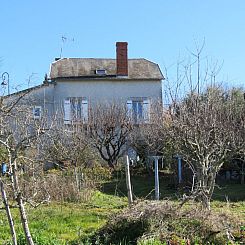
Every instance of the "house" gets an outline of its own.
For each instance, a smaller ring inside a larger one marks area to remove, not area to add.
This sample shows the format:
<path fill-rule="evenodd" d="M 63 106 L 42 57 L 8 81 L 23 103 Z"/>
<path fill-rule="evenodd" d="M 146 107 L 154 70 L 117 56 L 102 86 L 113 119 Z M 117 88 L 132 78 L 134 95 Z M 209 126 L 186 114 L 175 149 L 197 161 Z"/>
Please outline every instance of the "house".
<path fill-rule="evenodd" d="M 40 119 L 44 114 L 50 119 L 54 118 L 68 124 L 81 121 L 86 122 L 89 116 L 89 109 L 94 105 L 109 102 L 116 102 L 126 106 L 131 111 L 135 122 L 147 120 L 150 107 L 154 101 L 162 101 L 162 84 L 163 76 L 159 67 L 157 64 L 142 58 L 134 59 L 128 59 L 127 42 L 116 42 L 116 59 L 92 58 L 57 58 L 51 65 L 49 77 L 47 77 L 42 85 L 31 88 L 27 97 L 29 102 L 33 107 L 33 114 L 35 119 Z"/>

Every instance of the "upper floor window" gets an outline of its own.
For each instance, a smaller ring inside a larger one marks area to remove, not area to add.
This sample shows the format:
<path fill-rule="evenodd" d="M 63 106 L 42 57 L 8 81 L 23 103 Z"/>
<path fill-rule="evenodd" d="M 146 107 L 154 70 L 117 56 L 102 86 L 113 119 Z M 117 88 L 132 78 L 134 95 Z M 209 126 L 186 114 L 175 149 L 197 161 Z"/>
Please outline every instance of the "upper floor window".
<path fill-rule="evenodd" d="M 78 97 L 69 97 L 71 98 L 66 98 L 64 102 L 64 123 L 67 124 L 83 122 L 84 123 L 88 121 L 88 102 L 86 98 Z"/>
<path fill-rule="evenodd" d="M 136 123 L 142 123 L 149 122 L 149 99 L 145 98 L 134 98 L 132 99 L 127 101 L 127 108 L 129 115 L 135 124 Z"/>
<path fill-rule="evenodd" d="M 33 115 L 34 119 L 41 119 L 41 111 L 42 107 L 40 106 L 34 106 L 33 111 Z"/>

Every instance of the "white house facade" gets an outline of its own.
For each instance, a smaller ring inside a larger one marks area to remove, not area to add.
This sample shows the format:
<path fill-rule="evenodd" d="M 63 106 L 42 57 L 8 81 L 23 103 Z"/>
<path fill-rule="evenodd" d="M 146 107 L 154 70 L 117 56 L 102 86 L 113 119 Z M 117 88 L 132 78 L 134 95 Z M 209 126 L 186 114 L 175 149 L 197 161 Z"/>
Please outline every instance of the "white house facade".
<path fill-rule="evenodd" d="M 164 78 L 158 65 L 152 62 L 142 58 L 136 59 L 128 59 L 127 46 L 127 42 L 120 42 L 116 43 L 117 51 L 116 59 L 90 58 L 66 58 L 56 59 L 51 65 L 50 74 L 45 80 L 43 84 L 30 89 L 26 99 L 33 108 L 33 114 L 35 119 L 39 119 L 46 114 L 49 119 L 55 119 L 63 121 L 66 124 L 71 124 L 75 122 L 86 122 L 89 117 L 89 110 L 97 104 L 106 103 L 120 103 L 126 106 L 130 110 L 135 121 L 142 120 L 147 120 L 149 110 L 153 101 L 162 101 L 162 81 Z"/>

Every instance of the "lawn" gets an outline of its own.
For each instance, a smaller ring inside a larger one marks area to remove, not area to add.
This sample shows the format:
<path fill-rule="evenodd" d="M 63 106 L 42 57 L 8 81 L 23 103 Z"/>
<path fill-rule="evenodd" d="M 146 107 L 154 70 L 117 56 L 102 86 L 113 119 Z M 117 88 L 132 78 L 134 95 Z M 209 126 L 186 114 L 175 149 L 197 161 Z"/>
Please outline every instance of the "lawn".
<path fill-rule="evenodd" d="M 119 176 L 110 182 L 106 183 L 101 187 L 101 191 L 95 191 L 90 201 L 83 203 L 52 203 L 48 205 L 42 205 L 35 209 L 27 207 L 30 226 L 31 231 L 39 244 L 70 244 L 79 238 L 90 234 L 107 222 L 109 216 L 114 214 L 124 208 L 127 204 L 125 181 L 123 177 Z M 221 210 L 231 212 L 239 216 L 241 221 L 245 222 L 245 185 L 231 184 L 229 185 L 223 185 L 216 189 L 213 197 L 212 207 L 217 211 Z M 154 199 L 154 176 L 133 176 L 132 181 L 133 189 L 135 198 L 141 199 L 145 198 Z M 161 198 L 170 198 L 177 202 L 178 192 L 171 185 L 168 178 L 160 178 L 160 185 Z M 0 209 L 0 244 L 3 244 L 10 239 L 8 224 L 6 219 L 5 210 Z M 17 209 L 12 209 L 15 221 L 17 233 L 21 233 L 21 228 Z"/>
<path fill-rule="evenodd" d="M 47 244 L 56 241 L 54 244 L 67 244 L 68 241 L 72 241 L 77 239 L 81 236 L 84 236 L 94 231 L 103 225 L 109 217 L 107 216 L 114 214 L 127 205 L 126 199 L 115 196 L 112 196 L 96 191 L 90 201 L 84 204 L 66 203 L 54 203 L 47 205 L 42 205 L 35 209 L 31 208 L 27 208 L 31 232 L 40 240 L 43 240 Z M 4 210 L 0 210 L 0 245 L 10 239 L 8 224 L 6 219 Z M 17 218 L 18 210 L 14 208 L 13 212 L 17 233 L 21 233 L 20 220 Z"/>
<path fill-rule="evenodd" d="M 245 185 L 233 183 L 228 184 L 224 183 L 220 183 L 220 184 L 216 186 L 214 192 L 213 197 L 213 201 L 230 201 L 234 202 L 241 201 L 245 201 Z M 137 175 L 132 177 L 131 182 L 133 191 L 135 198 L 141 198 L 154 199 L 154 175 L 144 175 Z M 167 198 L 176 199 L 181 196 L 181 188 L 179 192 L 176 187 L 172 176 L 167 174 L 162 174 L 164 175 L 160 175 L 160 198 L 165 199 Z M 112 195 L 115 195 L 123 197 L 127 195 L 126 185 L 125 184 L 125 180 L 123 176 L 117 176 L 113 181 L 106 183 L 102 186 L 102 192 Z"/>

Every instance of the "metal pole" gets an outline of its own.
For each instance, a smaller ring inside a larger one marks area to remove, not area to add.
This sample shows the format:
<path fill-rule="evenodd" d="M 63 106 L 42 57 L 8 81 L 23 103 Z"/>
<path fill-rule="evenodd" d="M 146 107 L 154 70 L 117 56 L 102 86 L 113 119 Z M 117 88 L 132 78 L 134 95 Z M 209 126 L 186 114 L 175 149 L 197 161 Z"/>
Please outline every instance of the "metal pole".
<path fill-rule="evenodd" d="M 178 179 L 179 185 L 182 181 L 182 160 L 180 156 L 177 157 L 178 161 Z"/>
<path fill-rule="evenodd" d="M 127 190 L 128 198 L 128 202 L 129 206 L 132 205 L 133 201 L 132 189 L 131 184 L 130 174 L 129 157 L 130 156 L 126 155 L 126 162 L 125 166 L 126 182 Z"/>
<path fill-rule="evenodd" d="M 2 80 L 2 85 L 7 85 L 8 87 L 8 96 L 10 93 L 9 78 L 9 73 L 8 72 L 4 72 L 3 74 L 2 72 L 2 78 L 3 82 Z M 7 74 L 7 84 L 6 82 L 6 78 L 5 77 Z"/>
<path fill-rule="evenodd" d="M 159 200 L 160 193 L 159 190 L 159 176 L 158 161 L 159 157 L 155 156 L 152 158 L 154 158 L 155 164 L 155 199 L 158 200 Z"/>

